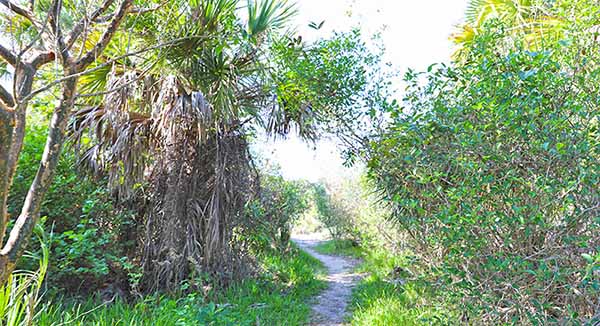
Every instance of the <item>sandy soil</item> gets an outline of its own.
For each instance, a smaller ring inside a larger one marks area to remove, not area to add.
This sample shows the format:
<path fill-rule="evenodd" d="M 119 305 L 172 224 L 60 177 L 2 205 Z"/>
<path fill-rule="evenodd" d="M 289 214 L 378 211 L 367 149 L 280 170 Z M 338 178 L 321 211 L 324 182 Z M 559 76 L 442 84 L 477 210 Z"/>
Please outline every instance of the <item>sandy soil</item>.
<path fill-rule="evenodd" d="M 294 235 L 292 240 L 301 248 L 322 262 L 328 271 L 326 278 L 329 287 L 316 297 L 316 302 L 312 308 L 313 312 L 310 325 L 329 326 L 338 326 L 345 325 L 344 320 L 346 316 L 346 309 L 351 297 L 351 292 L 356 283 L 361 277 L 361 275 L 353 272 L 358 260 L 342 256 L 338 256 L 326 255 L 318 253 L 313 249 L 319 242 L 324 241 L 323 237 L 318 235 Z"/>

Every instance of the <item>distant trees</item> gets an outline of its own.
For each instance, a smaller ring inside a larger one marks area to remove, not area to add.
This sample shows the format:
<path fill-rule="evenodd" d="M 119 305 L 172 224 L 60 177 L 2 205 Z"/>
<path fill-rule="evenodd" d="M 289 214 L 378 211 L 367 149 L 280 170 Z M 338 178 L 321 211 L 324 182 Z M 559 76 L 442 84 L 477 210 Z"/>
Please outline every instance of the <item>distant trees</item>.
<path fill-rule="evenodd" d="M 247 224 L 253 227 L 247 229 L 254 230 L 249 232 L 250 242 L 257 244 L 263 247 L 271 247 L 283 251 L 289 249 L 291 232 L 292 227 L 307 211 L 312 198 L 309 192 L 309 184 L 301 181 L 289 181 L 277 174 L 267 174 L 263 172 L 260 177 L 260 190 L 258 196 L 252 201 L 247 206 L 249 217 Z"/>

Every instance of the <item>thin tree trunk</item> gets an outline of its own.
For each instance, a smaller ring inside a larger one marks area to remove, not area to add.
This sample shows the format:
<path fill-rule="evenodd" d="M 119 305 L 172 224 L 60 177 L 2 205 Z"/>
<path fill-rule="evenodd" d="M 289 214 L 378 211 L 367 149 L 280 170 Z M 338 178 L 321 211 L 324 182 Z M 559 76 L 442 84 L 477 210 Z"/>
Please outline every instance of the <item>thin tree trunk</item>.
<path fill-rule="evenodd" d="M 8 195 L 10 184 L 10 150 L 12 142 L 14 125 L 15 124 L 14 111 L 11 110 L 5 107 L 0 103 L 0 233 L 1 231 L 0 240 L 5 232 L 6 225 L 8 218 L 7 209 L 8 199 Z"/>
<path fill-rule="evenodd" d="M 20 214 L 11 232 L 8 240 L 0 252 L 0 284 L 4 284 L 14 269 L 16 262 L 24 251 L 38 218 L 44 196 L 52 180 L 60 155 L 65 136 L 65 129 L 75 100 L 78 77 L 106 48 L 132 6 L 133 0 L 122 0 L 101 37 L 91 50 L 75 61 L 70 52 L 70 47 L 80 34 L 80 27 L 76 27 L 65 44 L 59 20 L 62 7 L 62 1 L 53 1 L 48 13 L 48 20 L 52 34 L 45 30 L 37 30 L 42 34 L 42 38 L 48 38 L 48 43 L 56 46 L 45 52 L 38 53 L 30 62 L 22 62 L 21 58 L 7 48 L 0 45 L 0 57 L 15 68 L 15 78 L 16 92 L 14 100 L 16 104 L 14 110 L 2 108 L 0 120 L 3 124 L 0 128 L 1 151 L 0 156 L 0 220 L 0 245 L 3 240 L 7 222 L 6 203 L 8 194 L 16 169 L 19 156 L 23 146 L 26 125 L 27 107 L 32 93 L 33 81 L 37 70 L 43 65 L 59 57 L 66 76 L 73 76 L 64 80 L 62 84 L 62 97 L 60 103 L 54 110 L 44 151 L 37 173 L 30 187 Z M 35 18 L 18 6 L 11 4 L 7 8 L 37 25 Z M 91 15 L 96 18 L 109 8 L 112 1 L 107 1 Z M 86 17 L 76 26 L 83 26 L 87 21 Z M 6 101 L 6 92 L 0 92 L 0 96 Z"/>
<path fill-rule="evenodd" d="M 69 116 L 70 110 L 73 106 L 76 93 L 77 77 L 66 81 L 63 85 L 63 93 L 62 98 L 57 108 L 55 108 L 49 128 L 49 133 L 39 168 L 27 194 L 21 213 L 11 231 L 8 241 L 4 247 L 0 252 L 0 284 L 4 283 L 14 269 L 18 258 L 21 256 L 33 231 L 35 225 L 39 218 L 39 213 L 43 200 L 45 194 L 52 180 L 60 155 L 65 138 L 65 131 Z M 68 71 L 69 74 L 74 72 Z"/>
<path fill-rule="evenodd" d="M 2 122 L 2 129 L 0 137 L 0 206 L 0 243 L 3 243 L 6 230 L 6 224 L 8 223 L 7 206 L 8 194 L 16 171 L 19 155 L 23 146 L 26 126 L 26 118 L 28 101 L 16 104 L 15 108 L 2 108 L 3 113 L 0 119 Z M 15 82 L 17 86 L 17 95 L 16 100 L 26 96 L 31 92 L 36 68 L 29 64 L 21 62 L 15 72 Z"/>

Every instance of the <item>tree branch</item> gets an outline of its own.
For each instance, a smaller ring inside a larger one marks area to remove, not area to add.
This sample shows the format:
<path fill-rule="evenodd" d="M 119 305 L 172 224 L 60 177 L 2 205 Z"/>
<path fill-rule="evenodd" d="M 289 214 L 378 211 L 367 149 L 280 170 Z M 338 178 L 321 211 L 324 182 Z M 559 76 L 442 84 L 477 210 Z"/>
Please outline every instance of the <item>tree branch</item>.
<path fill-rule="evenodd" d="M 17 14 L 27 19 L 36 25 L 36 21 L 33 16 L 33 13 L 27 9 L 20 6 L 11 2 L 10 0 L 0 0 L 0 3 L 16 14 Z"/>
<path fill-rule="evenodd" d="M 1 84 L 0 87 L 0 100 L 1 100 L 9 107 L 13 107 L 15 104 L 15 102 L 13 97 Z"/>
<path fill-rule="evenodd" d="M 85 17 L 78 22 L 73 28 L 71 33 L 65 41 L 67 48 L 71 48 L 75 42 L 78 37 L 80 36 L 83 31 L 86 24 L 95 20 L 109 8 L 114 2 L 114 0 L 105 0 L 103 4 L 96 10 L 91 14 L 89 18 Z"/>
<path fill-rule="evenodd" d="M 55 53 L 51 51 L 46 51 L 48 52 L 42 52 L 35 56 L 31 63 L 32 66 L 36 69 L 37 69 L 43 65 L 54 60 L 55 58 Z"/>
<path fill-rule="evenodd" d="M 104 50 L 109 43 L 113 36 L 116 32 L 123 19 L 132 6 L 132 0 L 123 0 L 121 4 L 115 13 L 112 20 L 110 24 L 98 42 L 93 49 L 86 53 L 77 63 L 78 69 L 83 69 L 93 62 Z"/>
<path fill-rule="evenodd" d="M 56 48 L 57 54 L 60 54 L 60 59 L 61 57 L 63 63 L 70 64 L 71 62 L 71 56 L 69 51 L 65 43 L 60 24 L 60 14 L 62 10 L 62 0 L 54 0 L 49 10 L 48 17 L 50 28 L 54 35 L 54 40 Z"/>
<path fill-rule="evenodd" d="M 56 79 L 42 87 L 35 90 L 30 93 L 26 96 L 19 100 L 20 103 L 29 100 L 35 96 L 40 93 L 48 90 L 55 86 L 68 80 L 72 78 L 77 77 L 93 72 L 97 71 L 106 67 L 107 66 L 125 58 L 137 55 L 146 52 L 166 47 L 175 45 L 179 42 L 186 40 L 197 39 L 205 38 L 205 36 L 189 36 L 185 37 L 179 38 L 150 47 L 136 51 L 132 52 L 116 57 L 94 67 L 80 72 L 68 75 L 61 78 Z"/>
<path fill-rule="evenodd" d="M 63 85 L 63 96 L 59 104 L 55 109 L 49 127 L 47 140 L 39 167 L 34 179 L 30 187 L 20 214 L 14 225 L 7 242 L 0 252 L 0 283 L 4 282 L 15 266 L 17 261 L 21 256 L 25 249 L 34 227 L 39 217 L 39 212 L 43 202 L 44 196 L 47 191 L 55 172 L 65 138 L 65 130 L 70 115 L 69 112 L 73 105 L 75 96 L 77 82 L 77 78 L 72 78 Z"/>
<path fill-rule="evenodd" d="M 9 64 L 14 67 L 16 65 L 17 59 L 16 55 L 6 47 L 1 44 L 0 45 L 0 57 L 6 61 Z"/>

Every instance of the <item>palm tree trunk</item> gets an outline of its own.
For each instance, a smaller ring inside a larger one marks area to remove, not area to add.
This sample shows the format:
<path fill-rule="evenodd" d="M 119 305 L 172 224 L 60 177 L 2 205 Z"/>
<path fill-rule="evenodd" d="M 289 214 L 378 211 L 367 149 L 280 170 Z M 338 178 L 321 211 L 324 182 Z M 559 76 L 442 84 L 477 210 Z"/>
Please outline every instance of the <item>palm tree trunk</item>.
<path fill-rule="evenodd" d="M 203 110 L 193 107 L 189 95 L 179 95 L 174 108 L 169 107 L 165 109 L 176 128 L 171 125 L 160 128 L 162 141 L 157 147 L 149 184 L 152 185 L 151 195 L 143 200 L 151 205 L 145 213 L 145 236 L 139 241 L 143 244 L 142 265 L 143 269 L 142 292 L 177 290 L 181 282 L 194 274 L 209 273 L 224 281 L 240 274 L 244 254 L 231 248 L 232 230 L 242 217 L 244 208 L 252 194 L 254 181 L 247 144 L 241 135 L 234 133 L 230 134 L 219 132 L 215 126 L 199 126 L 196 114 Z"/>

